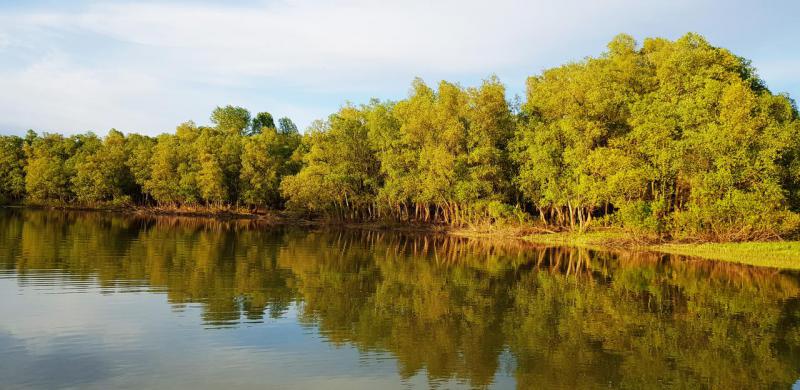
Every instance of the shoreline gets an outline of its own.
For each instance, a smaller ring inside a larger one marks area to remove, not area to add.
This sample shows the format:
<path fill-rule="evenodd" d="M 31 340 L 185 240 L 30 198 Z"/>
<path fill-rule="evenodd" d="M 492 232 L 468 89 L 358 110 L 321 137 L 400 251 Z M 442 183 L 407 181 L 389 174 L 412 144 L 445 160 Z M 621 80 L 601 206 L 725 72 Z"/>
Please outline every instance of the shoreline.
<path fill-rule="evenodd" d="M 407 223 L 361 222 L 348 222 L 300 218 L 280 212 L 246 212 L 231 210 L 193 210 L 152 207 L 101 207 L 19 204 L 15 205 L 0 205 L 4 208 L 98 212 L 115 213 L 148 217 L 179 217 L 209 219 L 224 221 L 244 220 L 257 221 L 268 226 L 277 226 L 281 225 L 315 227 L 334 227 L 350 229 L 381 230 L 430 234 L 445 234 L 458 237 L 492 240 L 512 240 L 547 246 L 563 246 L 601 250 L 619 250 L 655 252 L 713 261 L 719 261 L 784 270 L 800 270 L 800 241 L 693 242 L 650 242 L 633 239 L 629 233 L 617 228 L 598 228 L 582 233 L 565 231 L 553 232 L 533 225 L 509 227 L 495 226 L 485 226 L 481 228 L 456 228 L 444 226 Z"/>
<path fill-rule="evenodd" d="M 550 234 L 537 234 L 524 237 L 526 241 L 539 244 L 577 247 L 601 250 L 616 250 L 643 251 L 682 256 L 710 261 L 717 261 L 783 270 L 800 271 L 800 241 L 754 241 L 732 242 L 664 242 L 658 243 L 632 241 L 628 234 L 620 229 L 609 228 L 599 231 L 592 231 L 584 233 L 563 232 Z"/>

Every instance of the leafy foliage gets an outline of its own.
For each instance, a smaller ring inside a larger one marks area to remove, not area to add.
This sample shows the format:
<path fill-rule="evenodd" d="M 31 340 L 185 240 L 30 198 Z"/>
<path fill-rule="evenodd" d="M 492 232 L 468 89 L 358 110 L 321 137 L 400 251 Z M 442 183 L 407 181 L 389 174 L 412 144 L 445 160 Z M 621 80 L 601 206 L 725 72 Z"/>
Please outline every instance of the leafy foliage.
<path fill-rule="evenodd" d="M 24 167 L 25 159 L 23 146 L 25 141 L 22 138 L 14 136 L 0 136 L 0 203 L 21 199 L 25 194 L 25 184 Z"/>
<path fill-rule="evenodd" d="M 673 41 L 654 37 L 638 45 L 630 35 L 616 36 L 602 55 L 550 69 L 528 79 L 524 103 L 508 103 L 504 85 L 493 75 L 474 88 L 442 81 L 434 88 L 414 79 L 408 97 L 395 102 L 373 100 L 363 106 L 347 105 L 323 121 L 314 123 L 302 136 L 290 118 L 282 117 L 275 123 L 271 114 L 263 111 L 252 119 L 249 111 L 239 106 L 216 107 L 211 116 L 212 128 L 185 122 L 172 133 L 153 138 L 112 131 L 102 140 L 92 134 L 67 137 L 51 134 L 0 138 L 0 195 L 3 199 L 87 203 L 128 202 L 225 207 L 235 205 L 289 209 L 307 215 L 346 220 L 378 220 L 456 225 L 519 223 L 534 218 L 557 228 L 583 230 L 597 223 L 618 223 L 635 233 L 724 240 L 766 238 L 796 233 L 800 222 L 800 125 L 797 108 L 788 96 L 770 93 L 749 61 L 712 45 L 695 33 Z"/>
<path fill-rule="evenodd" d="M 631 228 L 683 236 L 707 236 L 720 239 L 744 239 L 772 235 L 794 230 L 796 217 L 788 213 L 786 194 L 794 191 L 798 184 L 781 162 L 793 159 L 795 151 L 792 140 L 797 137 L 797 112 L 787 97 L 771 94 L 757 78 L 749 63 L 725 50 L 711 46 L 700 35 L 688 34 L 675 42 L 650 38 L 638 49 L 631 37 L 621 35 L 609 44 L 609 51 L 601 57 L 549 70 L 528 81 L 528 99 L 515 143 L 520 170 L 517 182 L 525 197 L 539 207 L 543 215 L 555 215 L 556 223 L 586 226 L 598 208 L 622 209 L 622 223 Z"/>

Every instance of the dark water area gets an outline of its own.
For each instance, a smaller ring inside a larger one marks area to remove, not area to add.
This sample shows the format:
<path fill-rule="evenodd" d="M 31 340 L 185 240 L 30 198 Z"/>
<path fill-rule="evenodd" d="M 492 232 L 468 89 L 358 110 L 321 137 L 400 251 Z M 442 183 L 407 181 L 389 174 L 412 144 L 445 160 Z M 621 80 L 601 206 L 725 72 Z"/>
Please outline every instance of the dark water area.
<path fill-rule="evenodd" d="M 492 388 L 791 388 L 800 376 L 800 274 L 649 253 L 591 251 L 586 249 L 548 248 L 512 242 L 493 243 L 452 237 L 349 230 L 310 230 L 261 226 L 251 221 L 219 221 L 183 218 L 141 218 L 103 213 L 0 209 L 0 389 L 250 388 L 323 389 Z"/>

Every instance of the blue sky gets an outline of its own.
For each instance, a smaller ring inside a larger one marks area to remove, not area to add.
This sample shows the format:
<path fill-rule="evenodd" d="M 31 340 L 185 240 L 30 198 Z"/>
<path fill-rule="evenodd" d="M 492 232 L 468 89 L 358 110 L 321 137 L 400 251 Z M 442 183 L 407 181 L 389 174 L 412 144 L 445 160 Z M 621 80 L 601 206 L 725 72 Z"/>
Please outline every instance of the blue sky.
<path fill-rule="evenodd" d="M 432 84 L 444 79 L 469 86 L 494 73 L 506 83 L 510 95 L 523 93 L 525 78 L 562 63 L 600 54 L 613 36 L 624 31 L 641 41 L 646 37 L 659 36 L 674 39 L 689 31 L 701 33 L 711 42 L 752 60 L 770 89 L 800 98 L 800 1 L 572 1 L 356 1 L 141 1 L 126 0 L 110 1 L 0 0 L 0 134 L 21 133 L 28 129 L 72 133 L 88 131 L 104 134 L 109 128 L 151 134 L 172 131 L 177 124 L 189 119 L 205 124 L 214 106 L 232 104 L 291 118 L 302 128 L 334 111 L 345 102 L 364 103 L 371 97 L 396 100 L 405 96 L 415 75 Z"/>

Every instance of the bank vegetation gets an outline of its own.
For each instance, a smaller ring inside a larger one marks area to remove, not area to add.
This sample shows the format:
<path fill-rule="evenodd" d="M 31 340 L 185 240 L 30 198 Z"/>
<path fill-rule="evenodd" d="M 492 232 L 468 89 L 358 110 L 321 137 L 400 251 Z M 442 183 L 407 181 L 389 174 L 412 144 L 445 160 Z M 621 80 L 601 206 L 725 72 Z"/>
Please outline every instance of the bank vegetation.
<path fill-rule="evenodd" d="M 749 61 L 690 33 L 674 41 L 652 37 L 639 44 L 626 34 L 615 37 L 603 54 L 550 69 L 528 79 L 525 99 L 509 99 L 504 86 L 495 76 L 472 88 L 444 81 L 432 86 L 414 79 L 407 98 L 397 101 L 373 100 L 363 105 L 348 104 L 301 133 L 288 117 L 275 121 L 267 111 L 253 115 L 243 107 L 218 107 L 211 115 L 212 126 L 200 126 L 191 121 L 179 125 L 174 132 L 153 137 L 111 130 L 102 138 L 91 133 L 68 136 L 47 133 L 0 137 L 0 197 L 7 203 L 85 206 L 143 206 L 164 209 L 241 210 L 254 213 L 276 210 L 296 216 L 342 222 L 407 224 L 461 228 L 480 226 L 536 226 L 540 230 L 582 232 L 593 228 L 614 226 L 636 236 L 675 240 L 734 241 L 765 240 L 795 237 L 800 226 L 800 123 L 793 99 L 770 91 Z"/>

